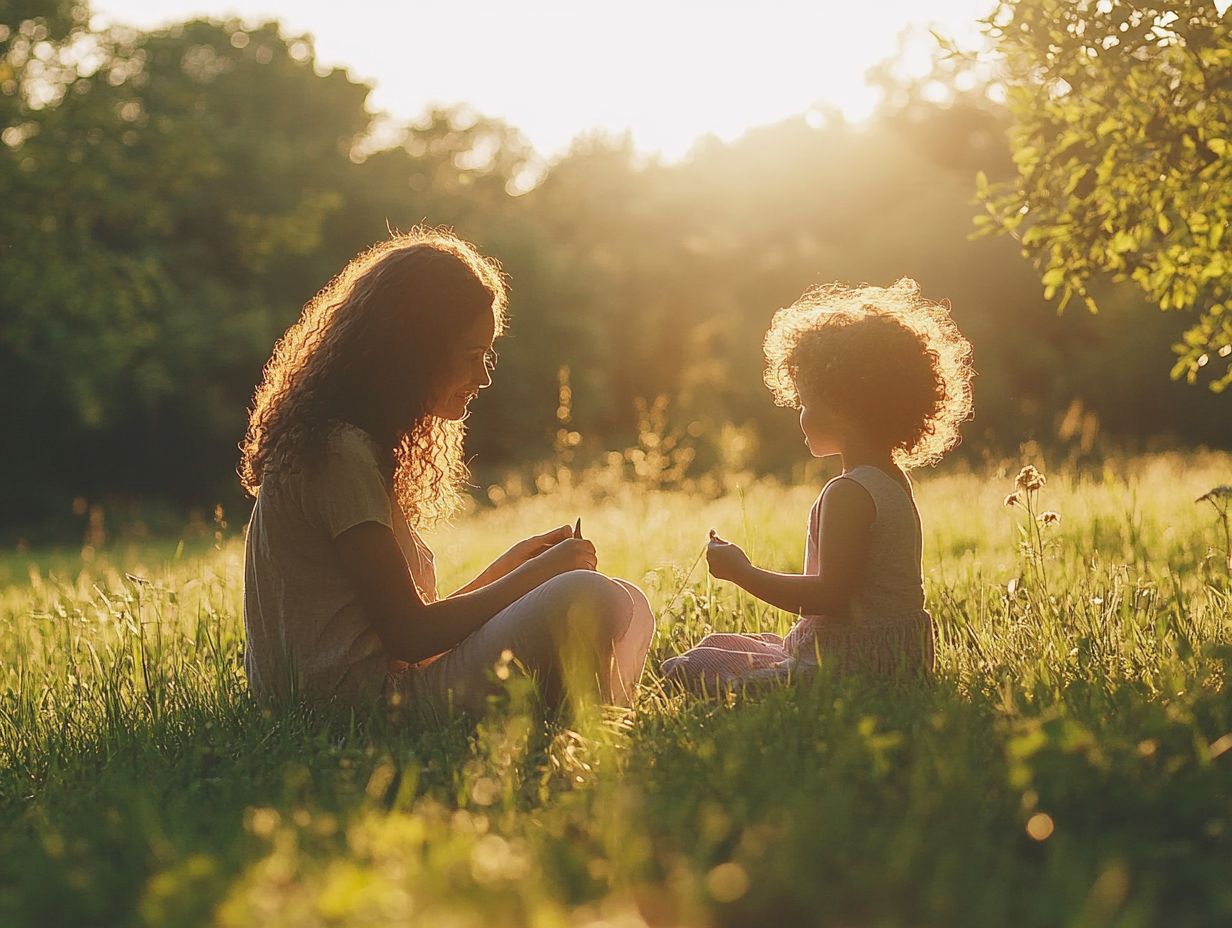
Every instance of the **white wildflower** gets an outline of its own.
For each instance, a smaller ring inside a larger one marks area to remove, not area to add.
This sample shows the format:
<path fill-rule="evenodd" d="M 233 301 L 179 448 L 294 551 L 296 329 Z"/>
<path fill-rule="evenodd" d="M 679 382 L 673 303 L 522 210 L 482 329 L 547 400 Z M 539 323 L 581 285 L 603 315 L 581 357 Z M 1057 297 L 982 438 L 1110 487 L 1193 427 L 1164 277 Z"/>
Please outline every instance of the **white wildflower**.
<path fill-rule="evenodd" d="M 1226 484 L 1215 486 L 1206 493 L 1196 499 L 1195 502 L 1199 502 L 1207 501 L 1215 503 L 1219 500 L 1232 498 L 1232 485 Z"/>
<path fill-rule="evenodd" d="M 1046 477 L 1032 465 L 1026 465 L 1020 471 L 1015 480 L 1016 486 L 1020 489 L 1030 491 L 1040 490 L 1046 484 Z"/>

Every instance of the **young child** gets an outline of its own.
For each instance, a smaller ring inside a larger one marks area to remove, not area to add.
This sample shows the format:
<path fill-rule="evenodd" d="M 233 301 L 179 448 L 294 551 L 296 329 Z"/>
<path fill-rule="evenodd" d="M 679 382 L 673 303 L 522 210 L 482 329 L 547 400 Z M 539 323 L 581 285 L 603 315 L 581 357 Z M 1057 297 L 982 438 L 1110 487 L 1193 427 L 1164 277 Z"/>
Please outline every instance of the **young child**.
<path fill-rule="evenodd" d="M 778 573 L 753 566 L 743 550 L 711 531 L 706 557 L 712 576 L 733 582 L 766 603 L 801 616 L 785 639 L 773 633 L 709 635 L 692 649 L 663 663 L 662 672 L 671 681 L 712 692 L 720 686 L 776 678 L 820 663 L 839 673 L 862 671 L 885 676 L 929 673 L 933 663 L 933 628 L 924 604 L 921 561 L 921 527 L 906 469 L 936 462 L 959 441 L 959 424 L 972 416 L 970 347 L 943 306 L 921 298 L 917 283 L 905 278 L 888 288 L 823 285 L 776 314 L 763 343 L 767 365 L 764 378 L 778 405 L 798 407 L 805 441 L 814 457 L 841 455 L 843 472 L 827 484 L 810 510 L 803 574 Z"/>

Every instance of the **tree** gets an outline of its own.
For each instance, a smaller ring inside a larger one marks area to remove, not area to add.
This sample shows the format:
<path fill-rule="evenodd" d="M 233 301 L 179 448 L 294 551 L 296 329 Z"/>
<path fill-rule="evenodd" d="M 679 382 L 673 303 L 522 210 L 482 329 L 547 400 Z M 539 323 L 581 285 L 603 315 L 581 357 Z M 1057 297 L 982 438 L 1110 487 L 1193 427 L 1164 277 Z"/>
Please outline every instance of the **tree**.
<path fill-rule="evenodd" d="M 337 71 L 317 73 L 308 40 L 284 37 L 273 23 L 247 31 L 237 23 L 193 22 L 149 34 L 122 30 L 89 36 L 100 55 L 96 68 L 71 75 L 58 102 L 26 110 L 20 132 L 0 145 L 0 266 L 5 283 L 0 299 L 0 385 L 15 387 L 16 400 L 0 412 L 0 429 L 36 438 L 9 471 L 16 506 L 30 506 L 19 486 L 36 485 L 46 471 L 83 493 L 110 486 L 154 493 L 229 473 L 252 385 L 275 337 L 327 276 L 318 267 L 330 221 L 347 205 L 340 180 L 352 167 L 351 150 L 370 124 L 363 104 L 370 88 Z M 38 21 L 27 30 L 35 37 L 46 30 Z"/>
<path fill-rule="evenodd" d="M 1075 294 L 1094 312 L 1100 306 L 1091 284 L 1099 274 L 1133 282 L 1161 310 L 1193 310 L 1199 317 L 1175 347 L 1178 358 L 1171 374 L 1194 382 L 1205 377 L 1216 393 L 1232 384 L 1232 268 L 1226 235 L 1232 210 L 1232 23 L 1208 0 L 1139 3 L 1132 0 L 1002 0 L 984 24 L 1001 56 L 1013 125 L 1010 136 L 1017 173 L 1010 181 L 992 185 L 980 177 L 980 196 L 987 211 L 975 220 L 986 230 L 1013 234 L 1041 272 L 1047 300 L 1059 295 L 1062 309 Z"/>
<path fill-rule="evenodd" d="M 0 0 L 0 127 L 8 137 L 5 144 L 16 137 L 10 130 L 19 129 L 24 116 L 60 99 L 66 85 L 75 75 L 74 63 L 62 54 L 69 41 L 82 35 L 88 20 L 88 6 L 78 0 Z"/>

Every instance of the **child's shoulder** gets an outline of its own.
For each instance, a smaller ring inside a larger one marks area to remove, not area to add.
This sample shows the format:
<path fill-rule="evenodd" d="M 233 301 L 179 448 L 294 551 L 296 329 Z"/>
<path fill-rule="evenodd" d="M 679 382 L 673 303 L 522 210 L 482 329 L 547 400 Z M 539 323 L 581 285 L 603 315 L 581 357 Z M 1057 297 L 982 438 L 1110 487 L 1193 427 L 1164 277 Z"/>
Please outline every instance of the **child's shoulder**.
<path fill-rule="evenodd" d="M 849 482 L 857 484 L 875 499 L 887 492 L 895 494 L 901 492 L 909 498 L 913 497 L 912 484 L 905 471 L 896 466 L 890 471 L 871 465 L 859 465 L 843 473 L 840 477 L 849 478 Z"/>
<path fill-rule="evenodd" d="M 840 515 L 870 520 L 876 516 L 876 506 L 874 496 L 863 482 L 852 477 L 852 472 L 848 471 L 831 478 L 823 487 L 813 505 L 813 514 L 818 515 L 824 510 L 829 515 Z"/>

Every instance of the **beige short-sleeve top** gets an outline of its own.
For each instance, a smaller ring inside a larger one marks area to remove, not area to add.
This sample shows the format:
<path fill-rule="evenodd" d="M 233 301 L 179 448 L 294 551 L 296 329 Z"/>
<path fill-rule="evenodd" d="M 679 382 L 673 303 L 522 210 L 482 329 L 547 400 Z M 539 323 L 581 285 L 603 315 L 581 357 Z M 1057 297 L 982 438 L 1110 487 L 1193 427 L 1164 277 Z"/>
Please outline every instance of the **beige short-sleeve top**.
<path fill-rule="evenodd" d="M 335 423 L 320 458 L 294 469 L 265 474 L 247 531 L 245 551 L 244 612 L 246 633 L 245 666 L 253 694 L 263 699 L 284 699 L 295 693 L 317 701 L 334 698 L 356 706 L 379 698 L 390 661 L 354 590 L 343 573 L 333 542 L 344 531 L 365 522 L 376 522 L 392 529 L 424 602 L 437 600 L 435 561 L 430 549 L 407 523 L 392 493 L 393 460 L 366 431 L 348 423 Z"/>

